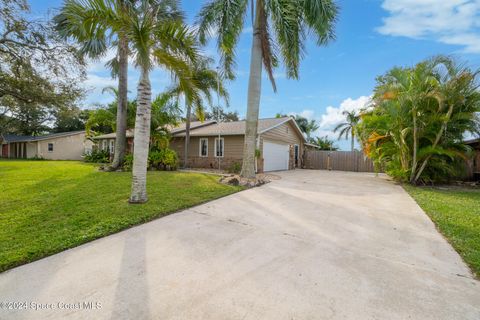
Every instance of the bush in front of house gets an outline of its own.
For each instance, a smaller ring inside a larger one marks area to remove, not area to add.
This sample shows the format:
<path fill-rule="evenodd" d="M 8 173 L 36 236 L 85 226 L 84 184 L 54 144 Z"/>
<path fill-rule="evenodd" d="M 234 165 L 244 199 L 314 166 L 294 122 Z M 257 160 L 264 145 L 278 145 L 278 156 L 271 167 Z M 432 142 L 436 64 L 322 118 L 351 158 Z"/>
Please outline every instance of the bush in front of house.
<path fill-rule="evenodd" d="M 176 170 L 178 166 L 178 157 L 175 151 L 169 148 L 163 148 L 163 149 L 152 151 L 150 151 L 148 159 L 149 167 L 160 170 Z"/>
<path fill-rule="evenodd" d="M 96 163 L 109 163 L 110 159 L 110 156 L 108 151 L 107 150 L 103 150 L 93 149 L 93 150 L 83 155 L 84 159 L 85 162 Z"/>
<path fill-rule="evenodd" d="M 148 166 L 150 169 L 163 170 L 176 170 L 178 166 L 178 157 L 175 151 L 168 148 L 163 149 L 151 150 L 148 157 Z M 123 170 L 127 171 L 131 171 L 133 166 L 133 154 L 127 154 L 124 159 L 123 166 L 122 165 Z"/>
<path fill-rule="evenodd" d="M 239 174 L 241 172 L 241 168 L 242 168 L 241 164 L 237 162 L 234 162 L 233 164 L 228 167 L 227 171 L 228 173 Z"/>

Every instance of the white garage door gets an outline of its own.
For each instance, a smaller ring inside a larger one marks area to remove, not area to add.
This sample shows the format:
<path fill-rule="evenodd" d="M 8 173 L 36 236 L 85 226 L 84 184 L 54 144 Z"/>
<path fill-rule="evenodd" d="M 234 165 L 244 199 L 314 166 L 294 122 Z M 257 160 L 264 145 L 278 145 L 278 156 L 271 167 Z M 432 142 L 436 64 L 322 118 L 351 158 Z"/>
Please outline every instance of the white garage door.
<path fill-rule="evenodd" d="M 264 141 L 263 146 L 264 167 L 264 171 L 288 170 L 289 154 L 289 144 L 281 144 L 268 141 Z"/>

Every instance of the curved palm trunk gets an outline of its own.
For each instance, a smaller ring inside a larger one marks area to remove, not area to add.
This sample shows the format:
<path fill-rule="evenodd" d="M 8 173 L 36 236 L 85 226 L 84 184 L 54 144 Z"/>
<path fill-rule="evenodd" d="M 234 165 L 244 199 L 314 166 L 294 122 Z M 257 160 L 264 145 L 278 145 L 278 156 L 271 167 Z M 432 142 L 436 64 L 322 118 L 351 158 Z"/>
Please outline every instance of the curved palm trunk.
<path fill-rule="evenodd" d="M 242 168 L 241 172 L 241 176 L 245 178 L 255 178 L 255 151 L 258 125 L 259 107 L 261 91 L 262 59 L 261 42 L 259 30 L 259 6 L 257 5 L 251 52 L 250 70 L 249 77 L 246 123 L 245 139 L 244 143 Z"/>
<path fill-rule="evenodd" d="M 147 68 L 142 67 L 137 96 L 138 96 L 138 103 L 136 115 L 134 138 L 134 156 L 132 172 L 132 181 L 130 203 L 143 203 L 148 200 L 146 187 L 147 167 L 150 137 L 151 115 L 151 86 L 149 78 L 149 72 Z"/>
<path fill-rule="evenodd" d="M 447 125 L 450 120 L 451 116 L 453 112 L 453 104 L 451 104 L 444 120 L 440 129 L 437 133 L 436 138 L 432 146 L 433 148 L 437 148 L 436 147 L 440 141 L 442 134 L 446 129 Z M 413 181 L 413 184 L 417 182 L 431 157 L 430 155 L 426 157 L 418 171 Z"/>
<path fill-rule="evenodd" d="M 185 130 L 186 128 L 185 135 L 185 140 L 184 159 L 184 168 L 187 168 L 188 164 L 188 152 L 190 140 L 190 125 L 191 119 L 190 121 L 191 115 L 191 107 L 188 103 L 187 105 L 186 120 L 186 125 Z"/>
<path fill-rule="evenodd" d="M 127 107 L 128 101 L 127 93 L 128 93 L 127 85 L 128 79 L 128 42 L 125 36 L 119 37 L 118 52 L 119 65 L 118 76 L 118 101 L 116 121 L 116 136 L 114 156 L 111 167 L 117 169 L 122 166 L 124 157 L 126 152 Z"/>
<path fill-rule="evenodd" d="M 413 154 L 411 171 L 410 180 L 411 183 L 415 183 L 417 179 L 414 179 L 417 168 L 417 164 L 418 164 L 417 160 L 418 142 L 418 138 L 417 131 L 418 133 L 417 122 L 417 117 L 416 110 L 413 110 L 414 114 L 413 115 Z"/>

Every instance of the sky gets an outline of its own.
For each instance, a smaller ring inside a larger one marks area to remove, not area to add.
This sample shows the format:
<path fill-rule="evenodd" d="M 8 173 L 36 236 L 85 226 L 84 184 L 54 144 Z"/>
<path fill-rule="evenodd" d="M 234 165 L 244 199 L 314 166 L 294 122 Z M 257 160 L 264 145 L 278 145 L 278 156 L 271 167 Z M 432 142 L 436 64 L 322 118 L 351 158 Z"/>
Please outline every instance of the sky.
<path fill-rule="evenodd" d="M 336 26 L 336 40 L 324 47 L 317 47 L 314 41 L 307 41 L 306 54 L 302 61 L 299 80 L 286 79 L 283 67 L 276 70 L 277 93 L 273 92 L 272 88 L 265 75 L 262 80 L 262 93 L 260 107 L 260 118 L 274 117 L 277 113 L 299 115 L 318 121 L 320 127 L 315 134 L 337 140 L 333 128 L 343 120 L 342 111 L 360 109 L 367 104 L 375 86 L 375 78 L 395 66 L 411 66 L 425 59 L 438 54 L 452 55 L 472 68 L 480 68 L 480 0 L 337 0 L 340 12 Z M 228 110 L 238 111 L 242 119 L 246 113 L 248 77 L 252 31 L 248 16 L 237 49 L 237 79 L 227 84 L 230 95 L 230 106 Z M 103 64 L 115 53 L 113 51 L 100 61 L 91 61 L 87 67 L 88 77 L 84 84 L 89 93 L 82 103 L 83 108 L 91 108 L 97 104 L 104 104 L 113 101 L 113 96 L 101 93 L 103 87 L 116 84 Z M 61 7 L 64 0 L 30 0 L 32 15 L 50 17 Z M 151 76 L 153 94 L 158 94 L 170 85 L 170 76 L 162 70 L 156 68 Z M 182 6 L 189 23 L 193 23 L 200 9 L 207 1 L 182 0 Z M 129 88 L 131 98 L 135 97 L 138 74 L 133 65 L 129 69 Z M 205 54 L 217 58 L 215 38 L 203 49 Z M 351 144 L 343 139 L 335 142 L 337 146 L 346 150 Z"/>

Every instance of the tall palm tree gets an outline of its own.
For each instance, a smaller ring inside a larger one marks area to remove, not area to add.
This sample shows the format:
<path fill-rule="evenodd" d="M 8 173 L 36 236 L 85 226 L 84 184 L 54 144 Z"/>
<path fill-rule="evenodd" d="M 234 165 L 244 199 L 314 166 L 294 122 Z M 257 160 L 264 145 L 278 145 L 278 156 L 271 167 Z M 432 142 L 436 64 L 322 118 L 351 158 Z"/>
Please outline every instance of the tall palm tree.
<path fill-rule="evenodd" d="M 128 42 L 126 34 L 128 12 L 134 1 L 126 0 L 65 0 L 59 14 L 54 18 L 57 29 L 61 35 L 75 39 L 81 46 L 81 53 L 93 59 L 97 59 L 105 55 L 110 48 L 116 47 L 117 52 L 116 57 L 107 64 L 112 69 L 112 76 L 118 76 L 118 84 L 116 124 L 116 139 L 114 157 L 111 167 L 115 169 L 121 166 L 125 154 L 126 142 L 126 137 L 128 93 L 127 83 L 128 65 Z"/>
<path fill-rule="evenodd" d="M 170 91 L 173 95 L 179 96 L 183 95 L 185 101 L 186 111 L 185 131 L 184 166 L 186 168 L 188 164 L 188 154 L 190 139 L 190 127 L 192 115 L 192 107 L 194 110 L 197 118 L 203 121 L 205 114 L 205 102 L 211 106 L 213 102 L 212 93 L 216 92 L 225 102 L 228 106 L 229 95 L 216 70 L 210 68 L 212 60 L 204 57 L 198 57 L 196 63 L 190 66 L 189 74 L 182 74 L 178 75 L 177 80 L 175 84 Z"/>
<path fill-rule="evenodd" d="M 154 66 L 158 65 L 170 71 L 176 76 L 188 74 L 189 70 L 188 66 L 195 63 L 198 52 L 194 35 L 182 21 L 165 20 L 159 19 L 159 5 L 153 5 L 149 0 L 143 0 L 129 15 L 131 21 L 127 33 L 131 51 L 134 57 L 135 64 L 140 71 L 140 77 L 137 92 L 137 106 L 134 137 L 134 158 L 132 170 L 132 183 L 130 203 L 145 203 L 148 199 L 146 185 L 147 164 L 150 138 L 151 114 L 151 93 L 150 72 Z M 159 1 L 161 5 L 168 5 L 175 10 L 176 2 L 171 0 Z"/>
<path fill-rule="evenodd" d="M 126 149 L 127 112 L 128 104 L 128 74 L 129 44 L 127 32 L 129 27 L 129 15 L 139 1 L 135 0 L 64 0 L 64 3 L 58 15 L 54 17 L 56 28 L 62 36 L 75 39 L 81 45 L 80 52 L 84 55 L 96 60 L 102 57 L 113 47 L 117 52 L 116 56 L 106 63 L 111 70 L 112 77 L 118 78 L 118 83 L 115 150 L 111 168 L 116 169 L 122 165 Z M 181 18 L 181 14 L 176 8 L 175 1 L 166 1 L 150 0 L 151 4 L 157 7 L 157 18 L 165 20 Z"/>
<path fill-rule="evenodd" d="M 360 118 L 359 114 L 355 111 L 346 111 L 346 110 L 341 113 L 346 117 L 346 121 L 339 124 L 334 128 L 334 132 L 340 131 L 338 139 L 340 139 L 345 136 L 345 139 L 348 139 L 350 134 L 351 138 L 351 151 L 354 151 L 355 132 L 355 128 L 359 122 Z"/>
<path fill-rule="evenodd" d="M 251 1 L 252 9 L 253 35 L 251 51 L 247 106 L 245 138 L 243 156 L 242 177 L 255 178 L 255 154 L 258 124 L 259 107 L 261 90 L 262 64 L 266 71 L 275 92 L 276 86 L 274 76 L 274 70 L 278 65 L 280 55 L 285 66 L 288 78 L 297 79 L 299 74 L 299 66 L 305 50 L 305 43 L 307 35 L 313 35 L 318 45 L 325 45 L 334 38 L 334 25 L 338 12 L 338 8 L 334 0 L 257 0 Z M 235 48 L 244 25 L 245 17 L 248 11 L 249 0 L 212 0 L 203 7 L 199 15 L 199 38 L 202 43 L 207 42 L 207 36 L 214 32 L 218 34 L 217 43 L 225 76 L 233 79 L 233 72 Z"/>

